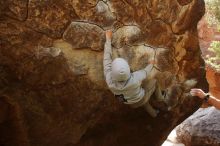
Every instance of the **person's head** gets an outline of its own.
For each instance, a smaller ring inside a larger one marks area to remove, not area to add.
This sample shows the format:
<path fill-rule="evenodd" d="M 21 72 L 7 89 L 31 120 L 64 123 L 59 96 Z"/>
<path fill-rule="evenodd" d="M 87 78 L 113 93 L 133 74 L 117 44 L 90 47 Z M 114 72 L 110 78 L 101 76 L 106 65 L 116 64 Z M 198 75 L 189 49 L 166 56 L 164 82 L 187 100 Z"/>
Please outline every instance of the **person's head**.
<path fill-rule="evenodd" d="M 122 58 L 117 58 L 113 60 L 112 65 L 112 79 L 119 82 L 125 81 L 129 79 L 130 77 L 130 68 L 126 60 Z"/>

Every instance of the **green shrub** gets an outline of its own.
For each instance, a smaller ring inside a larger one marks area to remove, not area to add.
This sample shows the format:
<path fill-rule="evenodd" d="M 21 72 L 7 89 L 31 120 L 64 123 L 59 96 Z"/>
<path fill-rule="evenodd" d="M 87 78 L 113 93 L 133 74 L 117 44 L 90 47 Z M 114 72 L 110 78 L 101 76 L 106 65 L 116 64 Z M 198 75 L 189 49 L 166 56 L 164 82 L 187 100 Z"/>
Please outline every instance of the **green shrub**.
<path fill-rule="evenodd" d="M 217 59 L 220 59 L 220 41 L 213 41 L 208 49 L 209 50 L 215 53 Z"/>
<path fill-rule="evenodd" d="M 219 73 L 220 71 L 220 41 L 213 41 L 208 49 L 209 50 L 214 53 L 215 57 L 214 55 L 213 57 L 207 56 L 206 64 L 212 67 L 218 71 Z"/>
<path fill-rule="evenodd" d="M 206 6 L 207 10 L 211 12 L 218 21 L 220 22 L 220 1 L 218 0 L 205 0 L 206 4 Z"/>
<path fill-rule="evenodd" d="M 208 22 L 208 23 L 210 27 L 214 27 L 212 26 L 215 25 L 217 26 L 217 31 L 219 31 L 220 33 L 220 0 L 205 0 L 206 6 L 206 13 L 205 17 Z"/>

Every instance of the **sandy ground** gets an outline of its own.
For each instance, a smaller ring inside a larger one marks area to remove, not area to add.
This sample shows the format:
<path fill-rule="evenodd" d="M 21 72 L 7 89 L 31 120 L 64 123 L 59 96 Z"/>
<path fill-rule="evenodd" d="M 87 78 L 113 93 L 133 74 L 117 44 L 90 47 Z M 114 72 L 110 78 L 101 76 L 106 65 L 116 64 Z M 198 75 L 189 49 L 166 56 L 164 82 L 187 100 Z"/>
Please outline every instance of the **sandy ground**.
<path fill-rule="evenodd" d="M 167 138 L 167 140 L 160 146 L 186 146 L 182 143 L 179 143 L 177 139 L 176 130 L 177 129 L 173 129 L 172 131 Z"/>

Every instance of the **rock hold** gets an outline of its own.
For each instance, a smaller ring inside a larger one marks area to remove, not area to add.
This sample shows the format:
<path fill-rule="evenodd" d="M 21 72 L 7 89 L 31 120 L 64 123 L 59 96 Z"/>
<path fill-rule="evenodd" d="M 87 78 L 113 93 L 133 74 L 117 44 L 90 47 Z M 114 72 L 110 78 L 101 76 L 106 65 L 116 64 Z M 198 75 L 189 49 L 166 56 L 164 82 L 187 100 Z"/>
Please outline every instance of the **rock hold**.
<path fill-rule="evenodd" d="M 77 15 L 78 17 L 79 15 L 80 20 L 83 20 L 92 23 L 96 24 L 104 28 L 109 28 L 112 26 L 116 19 L 116 17 L 113 12 L 109 9 L 109 6 L 107 2 L 95 0 L 85 0 L 83 3 L 79 0 L 70 0 L 71 1 L 70 4 L 74 9 Z"/>
<path fill-rule="evenodd" d="M 65 32 L 63 36 L 63 39 L 70 43 L 73 47 L 74 48 L 79 48 L 77 49 L 84 48 L 91 48 L 92 50 L 96 50 L 98 51 L 103 50 L 105 35 L 103 29 L 98 26 L 94 24 L 83 22 L 72 22 L 69 26 Z"/>
<path fill-rule="evenodd" d="M 163 72 L 168 71 L 173 73 L 176 74 L 179 68 L 177 63 L 174 58 L 174 54 L 173 54 L 172 50 L 165 48 L 158 48 L 156 51 L 156 55 L 155 57 L 157 61 L 157 64 L 156 65 L 159 70 Z"/>
<path fill-rule="evenodd" d="M 114 47 L 119 48 L 123 47 L 125 45 L 134 45 L 142 42 L 143 44 L 143 39 L 141 37 L 141 29 L 137 26 L 124 26 L 122 27 L 118 29 L 117 29 L 115 33 L 113 33 L 113 38 L 112 43 Z"/>

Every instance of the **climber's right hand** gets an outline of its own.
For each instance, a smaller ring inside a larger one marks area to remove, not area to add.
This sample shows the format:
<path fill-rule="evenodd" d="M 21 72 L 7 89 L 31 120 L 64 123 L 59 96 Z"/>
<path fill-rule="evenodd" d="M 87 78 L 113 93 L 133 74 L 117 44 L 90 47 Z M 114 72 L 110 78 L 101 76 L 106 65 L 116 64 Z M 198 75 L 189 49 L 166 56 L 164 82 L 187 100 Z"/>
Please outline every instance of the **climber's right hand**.
<path fill-rule="evenodd" d="M 155 60 L 150 60 L 149 59 L 148 64 L 152 64 L 153 65 L 157 64 L 157 61 Z"/>
<path fill-rule="evenodd" d="M 112 36 L 112 30 L 106 30 L 106 40 L 111 40 Z"/>

